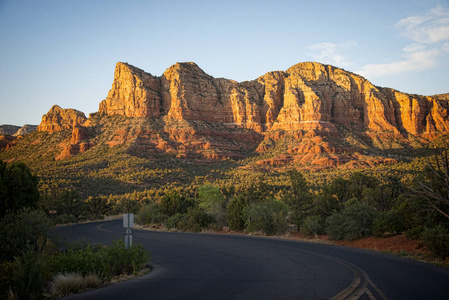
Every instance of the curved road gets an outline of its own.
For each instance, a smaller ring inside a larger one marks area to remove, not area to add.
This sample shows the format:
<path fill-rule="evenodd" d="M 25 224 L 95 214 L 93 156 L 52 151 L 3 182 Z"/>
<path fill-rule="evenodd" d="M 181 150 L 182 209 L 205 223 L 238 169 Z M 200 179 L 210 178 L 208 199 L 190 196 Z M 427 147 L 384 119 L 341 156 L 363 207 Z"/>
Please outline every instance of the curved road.
<path fill-rule="evenodd" d="M 132 230 L 134 242 L 141 243 L 151 251 L 153 271 L 145 276 L 76 295 L 69 296 L 63 299 L 312 299 L 449 299 L 449 270 L 439 267 L 403 258 L 366 250 L 296 241 L 232 235 L 177 233 Z M 125 231 L 122 227 L 122 220 L 77 225 L 57 228 L 55 233 L 68 240 L 75 240 L 85 236 L 93 242 L 111 243 L 114 239 L 123 239 Z"/>

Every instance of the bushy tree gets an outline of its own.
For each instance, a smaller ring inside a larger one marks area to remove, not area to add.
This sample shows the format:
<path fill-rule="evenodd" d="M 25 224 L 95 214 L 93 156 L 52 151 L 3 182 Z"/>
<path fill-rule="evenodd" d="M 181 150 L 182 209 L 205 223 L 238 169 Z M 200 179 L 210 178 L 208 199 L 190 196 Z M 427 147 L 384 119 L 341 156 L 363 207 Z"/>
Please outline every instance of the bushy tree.
<path fill-rule="evenodd" d="M 400 233 L 404 230 L 403 220 L 401 216 L 396 209 L 394 209 L 387 211 L 383 212 L 374 220 L 373 225 L 373 231 L 374 235 L 381 237 L 385 235 L 392 235 Z"/>
<path fill-rule="evenodd" d="M 198 206 L 204 210 L 208 214 L 213 217 L 218 225 L 222 226 L 226 225 L 226 201 L 225 197 L 221 193 L 219 187 L 207 184 L 199 187 L 198 192 L 198 202 L 199 202 Z"/>
<path fill-rule="evenodd" d="M 171 216 L 177 213 L 181 213 L 182 214 L 186 213 L 189 207 L 193 207 L 194 206 L 194 202 L 188 198 L 185 197 L 180 195 L 177 191 L 174 190 L 164 195 L 161 199 L 160 203 L 165 213 L 169 216 Z"/>
<path fill-rule="evenodd" d="M 48 236 L 49 231 L 52 225 L 51 221 L 42 211 L 25 208 L 16 212 L 6 214 L 0 221 L 0 256 L 1 260 L 7 260 L 11 261 L 14 257 L 20 256 L 30 248 L 35 247 L 38 239 L 42 236 L 44 237 Z"/>
<path fill-rule="evenodd" d="M 365 188 L 362 193 L 363 197 L 363 202 L 381 212 L 386 212 L 392 209 L 393 206 L 396 199 L 392 198 L 392 192 L 388 186 L 384 185 L 381 185 L 375 188 Z"/>
<path fill-rule="evenodd" d="M 92 215 L 94 219 L 98 219 L 102 217 L 103 215 L 107 213 L 109 206 L 106 199 L 102 197 L 94 197 L 90 196 L 85 201 L 89 209 L 89 210 Z"/>
<path fill-rule="evenodd" d="M 51 189 L 48 193 L 44 194 L 40 203 L 40 207 L 46 211 L 52 210 L 56 210 L 56 216 L 55 222 L 60 223 L 65 223 L 76 222 L 77 220 L 85 218 L 89 208 L 89 202 L 83 200 L 78 194 L 76 190 L 72 189 L 68 189 L 54 188 L 56 189 Z"/>
<path fill-rule="evenodd" d="M 449 234 L 448 230 L 444 227 L 440 225 L 432 228 L 425 228 L 421 236 L 425 246 L 431 251 L 432 255 L 436 258 L 444 259 L 449 256 Z"/>
<path fill-rule="evenodd" d="M 183 214 L 178 213 L 174 215 L 173 215 L 168 218 L 167 219 L 164 223 L 165 226 L 169 229 L 177 228 L 179 223 L 183 220 L 184 216 Z"/>
<path fill-rule="evenodd" d="M 283 233 L 287 230 L 288 226 L 287 215 L 288 211 L 288 207 L 284 202 L 275 200 L 267 200 L 261 203 L 254 203 L 248 206 L 245 211 L 246 219 L 247 223 L 246 224 L 247 229 L 251 232 L 260 231 L 266 234 L 278 234 Z"/>
<path fill-rule="evenodd" d="M 189 207 L 187 211 L 183 216 L 181 220 L 177 225 L 178 230 L 187 231 L 200 232 L 203 228 L 207 228 L 209 224 L 213 223 L 213 218 L 209 215 L 202 209 L 198 207 Z"/>
<path fill-rule="evenodd" d="M 300 172 L 295 170 L 287 172 L 290 180 L 290 190 L 286 194 L 283 200 L 288 206 L 292 213 L 291 222 L 300 227 L 305 218 L 310 214 L 312 208 L 314 207 L 312 194 L 310 193 L 308 185 L 304 177 Z"/>
<path fill-rule="evenodd" d="M 380 183 L 379 180 L 372 176 L 367 175 L 357 172 L 356 172 L 352 174 L 348 180 L 348 189 L 349 197 L 348 199 L 352 198 L 356 198 L 357 199 L 362 200 L 364 195 L 363 194 L 365 189 L 368 188 L 374 189 L 378 187 Z"/>
<path fill-rule="evenodd" d="M 322 234 L 324 231 L 324 220 L 319 216 L 313 215 L 315 216 L 308 216 L 304 221 L 300 229 L 301 233 L 309 235 L 315 235 Z"/>
<path fill-rule="evenodd" d="M 410 190 L 415 194 L 426 200 L 428 205 L 434 210 L 447 219 L 449 219 L 449 142 L 447 141 L 441 141 L 433 150 L 433 155 L 427 164 L 422 175 L 416 178 L 414 186 L 410 187 Z"/>
<path fill-rule="evenodd" d="M 373 222 L 378 214 L 374 209 L 362 203 L 354 203 L 343 210 L 332 215 L 327 220 L 327 232 L 330 238 L 336 240 L 346 239 L 347 240 L 351 240 L 372 235 L 373 227 Z"/>
<path fill-rule="evenodd" d="M 20 162 L 18 163 L 7 164 L 0 160 L 0 218 L 8 211 L 12 211 L 27 207 L 36 208 L 39 198 L 39 192 L 37 186 L 37 177 L 34 176 L 26 165 Z"/>
<path fill-rule="evenodd" d="M 429 219 L 429 214 L 433 215 L 436 214 L 435 212 L 430 210 L 426 201 L 420 197 L 413 195 L 401 195 L 397 200 L 398 209 L 397 210 L 402 219 L 405 231 L 414 227 L 419 226 L 424 226 L 428 225 Z"/>
<path fill-rule="evenodd" d="M 233 198 L 230 202 L 227 207 L 227 211 L 226 216 L 229 227 L 233 230 L 239 231 L 244 229 L 245 227 L 245 218 L 244 211 L 247 204 L 246 205 L 246 200 L 244 196 L 242 195 L 238 195 L 237 197 Z"/>
<path fill-rule="evenodd" d="M 140 208 L 136 216 L 136 222 L 140 224 L 161 224 L 165 222 L 168 218 L 168 215 L 166 214 L 164 209 L 163 209 L 161 204 L 157 203 L 151 203 Z"/>
<path fill-rule="evenodd" d="M 323 187 L 320 193 L 317 197 L 317 202 L 313 210 L 315 215 L 320 215 L 324 217 L 328 217 L 333 213 L 337 211 L 338 213 L 343 207 L 343 203 L 350 199 L 349 185 L 348 181 L 340 177 L 338 177 L 329 184 Z"/>

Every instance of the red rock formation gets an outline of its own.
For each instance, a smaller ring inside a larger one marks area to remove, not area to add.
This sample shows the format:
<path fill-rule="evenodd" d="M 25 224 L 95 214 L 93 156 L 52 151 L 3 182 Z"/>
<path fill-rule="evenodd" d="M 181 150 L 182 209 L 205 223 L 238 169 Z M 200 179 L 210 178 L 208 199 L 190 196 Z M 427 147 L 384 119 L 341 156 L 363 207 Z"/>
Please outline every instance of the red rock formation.
<path fill-rule="evenodd" d="M 15 137 L 14 137 L 10 135 L 4 134 L 0 134 L 0 151 L 1 149 L 5 149 L 7 150 L 13 147 L 15 143 Z"/>
<path fill-rule="evenodd" d="M 74 127 L 72 131 L 71 144 L 77 144 L 84 140 L 88 137 L 88 131 L 85 127 L 77 126 L 78 127 Z"/>
<path fill-rule="evenodd" d="M 126 63 L 119 62 L 116 65 L 113 84 L 111 89 L 108 94 L 107 98 L 100 103 L 99 111 L 111 115 L 118 114 L 130 117 L 159 117 L 161 113 L 160 78 L 155 77 L 148 73 L 146 73 L 142 70 Z"/>
<path fill-rule="evenodd" d="M 61 153 L 56 157 L 56 160 L 66 159 L 67 158 L 78 154 L 83 153 L 90 149 L 94 144 L 88 140 L 89 133 L 87 128 L 80 126 L 75 126 L 72 131 L 72 134 L 68 145 L 66 144 L 61 145 L 63 149 Z"/>
<path fill-rule="evenodd" d="M 56 105 L 54 105 L 42 118 L 41 124 L 37 128 L 38 131 L 45 131 L 51 133 L 56 131 L 60 131 L 66 129 L 73 129 L 74 127 L 82 125 L 87 119 L 83 113 L 74 109 L 63 109 Z"/>
<path fill-rule="evenodd" d="M 221 123 L 228 125 L 251 129 L 260 132 L 275 130 L 313 130 L 320 134 L 338 136 L 336 125 L 350 126 L 362 130 L 382 131 L 415 135 L 424 133 L 445 132 L 449 129 L 447 101 L 442 97 L 437 98 L 409 95 L 389 89 L 375 87 L 368 81 L 362 77 L 338 68 L 317 63 L 301 63 L 293 66 L 286 71 L 270 72 L 255 80 L 240 83 L 222 78 L 216 79 L 207 74 L 194 63 L 178 63 L 167 69 L 161 77 L 155 77 L 139 69 L 123 63 L 117 63 L 113 84 L 108 96 L 100 105 L 100 111 L 109 115 L 120 114 L 127 116 L 153 117 L 157 118 L 166 115 L 173 119 L 196 120 Z"/>
<path fill-rule="evenodd" d="M 282 150 L 276 157 L 258 162 L 258 165 L 273 165 L 296 164 L 322 168 L 340 166 L 360 166 L 361 162 L 350 165 L 350 160 L 360 160 L 367 166 L 388 162 L 383 158 L 376 159 L 355 155 L 367 147 L 362 140 L 368 138 L 375 147 L 388 148 L 391 140 L 406 144 L 410 135 L 416 140 L 433 139 L 449 131 L 447 94 L 430 97 L 406 94 L 387 88 L 376 87 L 359 75 L 331 66 L 312 62 L 300 63 L 284 71 L 269 72 L 255 80 L 242 82 L 209 76 L 194 63 L 177 63 L 165 71 L 160 77 L 154 76 L 128 64 L 119 62 L 116 66 L 112 86 L 105 100 L 100 103 L 99 112 L 88 119 L 80 112 L 55 106 L 44 116 L 37 130 L 52 132 L 65 129 L 73 129 L 71 139 L 65 142 L 60 158 L 65 158 L 86 151 L 95 144 L 89 140 L 90 127 L 109 124 L 108 137 L 101 140 L 111 147 L 127 144 L 132 154 L 148 156 L 168 154 L 181 158 L 210 159 L 239 158 L 254 150 L 259 153 Z M 130 118 L 115 117 L 109 122 L 104 116 L 122 115 Z M 355 135 L 347 137 L 347 131 Z"/>

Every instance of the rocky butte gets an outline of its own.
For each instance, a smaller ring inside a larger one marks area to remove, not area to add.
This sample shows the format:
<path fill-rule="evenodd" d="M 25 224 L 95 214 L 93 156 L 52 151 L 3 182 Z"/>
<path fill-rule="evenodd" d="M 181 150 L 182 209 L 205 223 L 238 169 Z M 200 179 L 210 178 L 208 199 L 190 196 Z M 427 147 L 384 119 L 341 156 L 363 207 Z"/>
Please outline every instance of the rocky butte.
<path fill-rule="evenodd" d="M 119 115 L 127 117 L 127 123 L 115 131 L 107 143 L 111 146 L 130 143 L 130 149 L 141 155 L 156 155 L 168 153 L 187 158 L 199 156 L 210 159 L 234 158 L 243 157 L 248 151 L 266 152 L 283 143 L 285 150 L 283 154 L 259 161 L 259 165 L 284 165 L 292 163 L 320 166 L 337 166 L 356 161 L 368 163 L 389 163 L 393 160 L 376 157 L 365 157 L 363 149 L 374 147 L 388 148 L 391 140 L 403 146 L 409 145 L 412 139 L 424 143 L 448 133 L 449 128 L 447 95 L 425 96 L 406 94 L 390 88 L 376 87 L 363 77 L 336 67 L 313 62 L 298 63 L 285 71 L 272 71 L 252 81 L 238 82 L 222 78 L 215 78 L 207 74 L 193 62 L 176 63 L 158 77 L 126 63 L 117 62 L 112 86 L 105 100 L 101 101 L 98 112 L 87 119 L 83 113 L 54 106 L 43 118 L 37 130 L 49 132 L 68 129 L 73 130 L 70 147 L 86 151 L 98 143 L 93 140 L 87 142 L 89 129 L 98 126 L 98 118 Z M 65 150 L 64 158 L 79 152 Z"/>

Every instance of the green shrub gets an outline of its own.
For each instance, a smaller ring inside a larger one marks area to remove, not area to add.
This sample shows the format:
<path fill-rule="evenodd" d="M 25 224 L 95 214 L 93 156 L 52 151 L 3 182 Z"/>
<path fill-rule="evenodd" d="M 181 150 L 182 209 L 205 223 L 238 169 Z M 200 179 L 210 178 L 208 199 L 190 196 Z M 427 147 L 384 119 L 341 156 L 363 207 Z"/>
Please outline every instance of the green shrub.
<path fill-rule="evenodd" d="M 184 215 L 179 213 L 176 214 L 170 217 L 165 221 L 164 225 L 169 229 L 177 228 L 180 221 L 181 222 L 183 219 Z"/>
<path fill-rule="evenodd" d="M 373 225 L 373 234 L 380 237 L 387 235 L 392 235 L 397 234 L 403 231 L 404 227 L 402 219 L 400 215 L 397 210 L 391 210 L 382 213 L 374 220 Z"/>
<path fill-rule="evenodd" d="M 61 214 L 55 217 L 54 220 L 55 224 L 66 224 L 77 223 L 78 220 L 74 215 L 70 214 L 70 215 L 63 213 L 65 214 Z"/>
<path fill-rule="evenodd" d="M 30 169 L 25 164 L 20 162 L 16 163 L 12 163 L 8 165 L 1 160 L 0 161 L 0 217 L 2 217 L 9 211 L 15 211 L 27 207 L 36 208 L 40 195 L 37 186 L 38 181 L 36 176 L 32 175 Z"/>
<path fill-rule="evenodd" d="M 55 216 L 55 223 L 60 224 L 75 223 L 79 220 L 86 219 L 86 214 L 89 213 L 88 207 L 88 203 L 81 199 L 77 191 L 73 189 L 54 189 L 48 194 L 44 194 L 40 203 L 41 208 L 45 210 L 55 210 L 58 212 Z"/>
<path fill-rule="evenodd" d="M 59 253 L 52 256 L 51 263 L 52 274 L 67 273 L 76 273 L 85 276 L 91 273 L 95 273 L 104 278 L 108 278 L 111 276 L 110 259 L 108 252 L 104 248 L 97 250 L 90 245 L 86 248 L 77 250 L 69 249 L 64 253 Z"/>
<path fill-rule="evenodd" d="M 181 221 L 178 223 L 177 228 L 182 231 L 200 232 L 203 228 L 207 228 L 209 224 L 213 222 L 213 218 L 204 211 L 203 209 L 196 207 L 195 208 L 191 207 L 183 217 Z"/>
<path fill-rule="evenodd" d="M 150 257 L 148 252 L 144 246 L 140 244 L 134 244 L 127 250 L 125 249 L 125 245 L 123 240 L 116 240 L 112 246 L 106 248 L 110 266 L 111 268 L 111 275 L 113 276 L 123 274 L 130 274 L 139 270 L 145 266 L 145 264 L 149 261 Z"/>
<path fill-rule="evenodd" d="M 80 249 L 69 249 L 64 253 L 59 253 L 52 256 L 51 263 L 52 274 L 61 274 L 70 273 L 79 274 L 86 276 L 89 274 L 96 274 L 102 278 L 107 279 L 120 274 L 130 274 L 139 270 L 149 261 L 149 253 L 142 244 L 133 244 L 127 251 L 123 240 L 118 240 L 113 242 L 112 246 L 101 247 L 88 245 L 84 248 Z"/>
<path fill-rule="evenodd" d="M 304 221 L 301 227 L 301 233 L 309 235 L 315 235 L 322 234 L 324 230 L 324 222 L 320 216 L 308 216 Z"/>
<path fill-rule="evenodd" d="M 160 203 L 165 214 L 171 216 L 177 213 L 186 213 L 188 209 L 194 205 L 193 201 L 183 196 L 180 196 L 178 192 L 174 190 L 172 190 L 172 191 L 162 197 Z"/>
<path fill-rule="evenodd" d="M 283 198 L 283 202 L 287 204 L 291 212 L 290 221 L 297 226 L 300 227 L 302 223 L 313 207 L 313 198 L 308 186 L 307 182 L 301 172 L 294 170 L 287 172 L 290 180 L 290 189 L 288 190 Z"/>
<path fill-rule="evenodd" d="M 447 229 L 440 225 L 433 228 L 426 228 L 423 232 L 421 236 L 423 240 L 424 244 L 431 252 L 434 258 L 444 259 L 449 256 L 449 233 Z"/>
<path fill-rule="evenodd" d="M 285 233 L 288 227 L 288 223 L 287 218 L 288 209 L 287 205 L 283 202 L 274 200 L 267 200 L 259 204 L 255 203 L 249 206 L 246 210 L 247 223 L 247 227 L 248 231 L 253 232 L 261 231 L 265 234 L 280 234 Z"/>
<path fill-rule="evenodd" d="M 94 219 L 102 219 L 102 218 L 109 208 L 106 198 L 102 197 L 94 197 L 90 196 L 85 201 L 88 207 L 90 212 L 92 215 Z"/>
<path fill-rule="evenodd" d="M 198 190 L 198 202 L 199 202 L 198 206 L 204 210 L 208 214 L 214 218 L 216 223 L 222 226 L 226 225 L 226 201 L 225 197 L 221 193 L 219 187 L 210 185 L 202 185 Z"/>
<path fill-rule="evenodd" d="M 407 238 L 413 240 L 415 240 L 421 238 L 422 234 L 426 229 L 426 227 L 422 225 L 418 225 L 418 226 L 413 227 L 406 231 L 405 233 Z"/>
<path fill-rule="evenodd" d="M 140 270 L 146 266 L 150 259 L 150 255 L 148 251 L 142 244 L 133 244 L 128 251 L 128 256 L 130 257 L 130 261 L 132 268 L 133 273 L 137 273 Z"/>
<path fill-rule="evenodd" d="M 227 211 L 226 216 L 229 227 L 233 230 L 240 231 L 244 229 L 245 227 L 244 211 L 246 206 L 246 202 L 244 196 L 240 195 L 231 200 L 227 207 Z"/>
<path fill-rule="evenodd" d="M 42 299 L 45 285 L 44 274 L 44 270 L 45 262 L 42 256 L 34 249 L 30 248 L 28 251 L 24 252 L 22 256 L 18 258 L 14 261 L 11 282 L 11 289 L 16 299 Z"/>
<path fill-rule="evenodd" d="M 346 239 L 347 240 L 352 240 L 363 237 L 370 236 L 372 233 L 372 227 L 374 219 L 378 216 L 377 212 L 372 208 L 364 204 L 356 203 L 337 213 L 336 213 L 327 218 L 327 232 L 330 238 L 336 240 Z"/>
<path fill-rule="evenodd" d="M 151 203 L 140 208 L 136 216 L 136 223 L 141 224 L 161 224 L 165 222 L 167 220 L 168 216 L 165 212 L 161 205 L 158 203 Z"/>
<path fill-rule="evenodd" d="M 37 240 L 41 237 L 45 237 L 47 236 L 52 225 L 50 220 L 42 211 L 25 208 L 14 213 L 7 213 L 0 221 L 0 260 L 7 260 L 12 261 L 15 257 L 19 257 L 31 247 L 37 247 Z"/>

